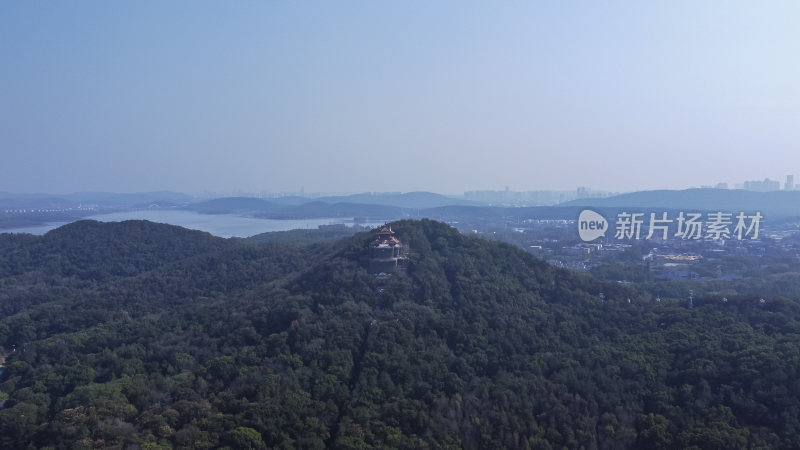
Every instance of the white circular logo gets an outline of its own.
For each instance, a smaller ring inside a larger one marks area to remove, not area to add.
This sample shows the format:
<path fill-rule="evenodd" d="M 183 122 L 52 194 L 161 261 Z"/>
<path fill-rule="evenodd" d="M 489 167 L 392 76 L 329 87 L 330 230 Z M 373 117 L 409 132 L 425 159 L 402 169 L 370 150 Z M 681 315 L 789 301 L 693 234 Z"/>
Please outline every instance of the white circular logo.
<path fill-rule="evenodd" d="M 582 210 L 578 219 L 578 232 L 581 239 L 585 242 L 593 241 L 599 237 L 604 236 L 608 228 L 608 221 L 600 214 L 591 210 Z"/>

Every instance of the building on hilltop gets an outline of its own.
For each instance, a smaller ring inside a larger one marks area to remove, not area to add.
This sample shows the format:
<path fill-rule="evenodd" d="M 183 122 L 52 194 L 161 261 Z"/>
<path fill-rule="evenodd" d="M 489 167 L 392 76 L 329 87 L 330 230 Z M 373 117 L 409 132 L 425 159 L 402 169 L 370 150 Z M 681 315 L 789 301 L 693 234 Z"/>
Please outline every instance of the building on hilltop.
<path fill-rule="evenodd" d="M 403 245 L 401 241 L 395 237 L 395 233 L 389 225 L 385 225 L 380 228 L 376 237 L 370 244 L 370 248 L 369 271 L 374 274 L 390 274 L 400 265 L 406 261 L 408 256 L 408 247 Z"/>

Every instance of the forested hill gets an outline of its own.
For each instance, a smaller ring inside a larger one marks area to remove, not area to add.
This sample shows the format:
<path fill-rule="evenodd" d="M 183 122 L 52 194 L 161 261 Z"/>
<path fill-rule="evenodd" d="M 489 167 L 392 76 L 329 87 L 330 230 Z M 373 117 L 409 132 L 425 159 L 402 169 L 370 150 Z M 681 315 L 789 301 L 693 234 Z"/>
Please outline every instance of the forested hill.
<path fill-rule="evenodd" d="M 141 220 L 135 221 L 100 223 L 96 221 L 86 220 L 68 224 L 40 236 L 24 234 L 0 234 L 0 277 L 37 270 L 65 276 L 73 275 L 80 278 L 104 279 L 114 276 L 130 276 L 152 269 L 164 264 L 200 254 L 231 248 L 234 242 L 219 238 L 204 232 L 189 230 L 165 224 L 159 224 Z"/>
<path fill-rule="evenodd" d="M 657 302 L 634 286 L 604 282 L 551 267 L 512 246 L 465 236 L 444 224 L 425 220 L 393 223 L 398 237 L 412 248 L 407 268 L 381 284 L 363 268 L 370 232 L 316 246 L 246 245 L 172 227 L 135 222 L 116 224 L 81 223 L 42 237 L 3 237 L 2 299 L 18 309 L 0 316 L 0 346 L 8 357 L 0 381 L 0 448 L 549 448 L 800 448 L 800 381 L 800 307 L 790 299 L 733 298 L 727 304 L 700 298 L 692 311 L 672 301 Z M 61 272 L 41 267 L 55 256 L 62 255 Z M 33 288 L 36 301 L 17 301 Z M 92 252 L 51 250 L 83 248 L 91 243 Z M 86 265 L 100 268 L 96 272 L 77 270 Z"/>

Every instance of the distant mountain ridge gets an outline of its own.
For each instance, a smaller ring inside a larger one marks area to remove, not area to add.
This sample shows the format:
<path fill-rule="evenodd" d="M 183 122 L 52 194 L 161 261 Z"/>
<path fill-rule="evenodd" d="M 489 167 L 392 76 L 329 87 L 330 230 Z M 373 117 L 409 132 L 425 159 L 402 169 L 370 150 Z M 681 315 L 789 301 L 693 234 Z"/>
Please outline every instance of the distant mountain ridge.
<path fill-rule="evenodd" d="M 481 204 L 428 192 L 410 192 L 408 193 L 370 193 L 314 198 L 307 198 L 294 196 L 265 199 L 252 197 L 226 197 L 192 203 L 180 208 L 207 214 L 243 214 L 261 218 L 278 219 L 337 217 L 362 217 L 386 219 L 394 219 L 414 216 L 423 210 L 452 206 L 471 207 Z"/>
<path fill-rule="evenodd" d="M 254 212 L 260 212 L 272 210 L 279 207 L 294 207 L 311 204 L 368 205 L 409 209 L 426 209 L 447 206 L 479 206 L 481 203 L 450 197 L 435 193 L 418 191 L 420 192 L 396 193 L 363 193 L 341 196 L 313 197 L 288 196 L 265 199 L 253 197 L 225 197 L 202 201 L 188 205 L 188 208 L 199 212 L 206 210 L 223 210 L 234 211 L 238 209 L 248 209 Z"/>
<path fill-rule="evenodd" d="M 411 209 L 388 205 L 372 204 L 363 204 L 343 202 L 331 203 L 318 200 L 312 200 L 299 204 L 282 204 L 257 198 L 241 197 L 230 197 L 204 201 L 188 205 L 180 208 L 204 214 L 235 214 L 267 219 L 296 219 L 346 217 L 398 218 L 409 216 Z"/>
<path fill-rule="evenodd" d="M 341 196 L 322 197 L 314 200 L 329 203 L 350 203 L 373 204 L 415 209 L 425 209 L 444 206 L 457 205 L 482 205 L 482 203 L 447 196 L 435 193 L 423 191 L 414 191 L 416 192 L 398 193 L 364 193 Z"/>
<path fill-rule="evenodd" d="M 429 192 L 387 193 L 364 193 L 340 196 L 316 197 L 290 196 L 266 198 L 243 196 L 202 199 L 186 194 L 167 191 L 137 193 L 80 192 L 62 195 L 35 193 L 20 194 L 0 192 L 0 213 L 5 209 L 5 214 L 0 216 L 0 229 L 19 228 L 39 225 L 50 222 L 70 222 L 88 215 L 130 210 L 156 209 L 193 211 L 203 214 L 232 214 L 267 219 L 358 218 L 375 221 L 393 220 L 420 216 L 420 211 L 436 207 L 481 205 L 474 202 Z"/>
<path fill-rule="evenodd" d="M 751 212 L 758 211 L 780 216 L 800 216 L 800 191 L 787 191 L 757 192 L 744 190 L 704 189 L 638 191 L 605 198 L 584 198 L 563 203 L 558 206 L 605 207 L 625 207 L 679 209 L 690 209 L 706 211 L 722 211 L 726 212 L 743 211 Z"/>
<path fill-rule="evenodd" d="M 5 192 L 0 192 L 0 207 L 48 208 L 65 207 L 72 207 L 84 204 L 96 204 L 106 207 L 131 207 L 142 204 L 149 204 L 155 202 L 177 204 L 188 203 L 196 199 L 192 195 L 168 191 L 157 191 L 155 192 L 127 193 L 95 192 L 79 192 L 63 195 L 40 193 L 30 193 L 20 194 Z"/>
<path fill-rule="evenodd" d="M 205 214 L 233 214 L 250 213 L 268 211 L 276 208 L 276 205 L 268 201 L 259 198 L 247 197 L 223 197 L 199 202 L 188 205 L 183 208 Z"/>

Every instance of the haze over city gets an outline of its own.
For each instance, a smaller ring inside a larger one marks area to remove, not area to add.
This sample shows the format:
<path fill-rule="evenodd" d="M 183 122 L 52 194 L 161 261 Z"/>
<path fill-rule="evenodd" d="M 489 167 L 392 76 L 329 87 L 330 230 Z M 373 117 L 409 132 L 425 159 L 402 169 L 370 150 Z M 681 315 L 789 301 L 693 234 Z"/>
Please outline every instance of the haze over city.
<path fill-rule="evenodd" d="M 480 189 L 573 190 L 578 186 L 614 191 L 701 186 L 772 178 L 783 182 L 787 174 L 800 173 L 800 59 L 800 5 L 796 2 L 570 2 L 302 3 L 137 2 L 117 3 L 90 1 L 75 3 L 14 2 L 3 5 L 0 15 L 0 143 L 4 160 L 0 168 L 0 191 L 69 193 L 74 191 L 291 192 L 430 191 L 451 194 Z"/>
<path fill-rule="evenodd" d="M 345 1 L 0 1 L 0 449 L 522 449 L 799 449 L 800 438 L 800 0 L 546 1 Z"/>

